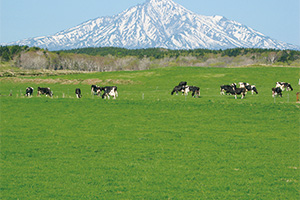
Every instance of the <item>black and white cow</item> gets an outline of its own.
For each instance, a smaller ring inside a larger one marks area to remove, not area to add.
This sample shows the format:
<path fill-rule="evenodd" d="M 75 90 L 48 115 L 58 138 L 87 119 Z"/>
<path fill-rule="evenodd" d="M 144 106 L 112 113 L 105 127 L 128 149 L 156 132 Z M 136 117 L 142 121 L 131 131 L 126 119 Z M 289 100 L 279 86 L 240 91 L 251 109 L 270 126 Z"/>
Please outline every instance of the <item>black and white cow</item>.
<path fill-rule="evenodd" d="M 76 88 L 75 91 L 76 96 L 77 98 L 81 98 L 82 97 L 80 88 Z"/>
<path fill-rule="evenodd" d="M 103 87 L 104 94 L 103 92 L 102 98 L 105 99 L 107 98 L 110 99 L 110 95 L 111 97 L 112 95 L 113 99 L 117 99 L 115 98 L 118 97 L 117 87 L 115 86 L 105 86 L 107 87 Z"/>
<path fill-rule="evenodd" d="M 246 91 L 251 91 L 252 95 L 254 94 L 254 91 L 257 95 L 258 93 L 257 89 L 255 85 L 251 85 L 247 83 L 246 87 L 245 85 Z"/>
<path fill-rule="evenodd" d="M 230 90 L 231 92 L 232 90 L 232 86 L 230 85 L 221 85 L 220 88 L 220 94 L 222 95 L 229 94 L 227 93 L 231 94 Z"/>
<path fill-rule="evenodd" d="M 187 95 L 189 91 L 189 87 L 187 86 L 181 86 L 177 85 L 179 86 L 175 86 L 171 93 L 172 96 L 176 91 L 176 95 L 178 95 L 178 92 L 182 92 L 182 96 L 183 94 Z"/>
<path fill-rule="evenodd" d="M 178 92 L 182 92 L 182 96 L 183 94 L 188 95 L 189 89 L 187 85 L 187 82 L 185 81 L 180 82 L 177 86 L 174 87 L 171 93 L 172 96 L 176 91 L 176 95 L 178 95 Z"/>
<path fill-rule="evenodd" d="M 46 94 L 46 97 L 48 94 L 51 98 L 53 95 L 53 94 L 50 88 L 48 87 L 49 88 L 44 88 L 38 87 L 37 96 L 41 95 L 42 94 Z"/>
<path fill-rule="evenodd" d="M 96 85 L 92 85 L 91 88 L 91 92 L 92 94 L 100 96 L 101 93 L 103 89 L 103 87 L 100 87 Z"/>
<path fill-rule="evenodd" d="M 248 91 L 251 91 L 253 96 L 254 92 L 257 94 L 258 94 L 258 93 L 257 89 L 255 85 L 250 85 L 249 83 L 243 82 L 239 82 L 239 88 L 245 88 L 246 90 L 246 95 Z"/>
<path fill-rule="evenodd" d="M 274 87 L 276 88 L 272 88 L 272 97 L 278 96 L 278 94 L 281 98 L 282 96 L 282 89 L 279 87 Z"/>
<path fill-rule="evenodd" d="M 33 87 L 27 87 L 26 90 L 25 96 L 32 96 L 34 89 Z"/>
<path fill-rule="evenodd" d="M 283 92 L 285 88 L 288 92 L 289 90 L 293 91 L 293 89 L 290 83 L 284 82 L 276 82 L 276 87 L 274 88 L 280 87 Z"/>
<path fill-rule="evenodd" d="M 243 99 L 245 97 L 246 89 L 244 88 L 237 88 L 235 83 L 234 83 L 230 86 L 232 86 L 232 90 L 228 91 L 233 95 L 235 95 L 235 99 L 237 99 L 237 95 L 242 95 L 241 99 Z"/>
<path fill-rule="evenodd" d="M 192 91 L 192 97 L 197 97 L 197 99 L 200 95 L 200 88 L 196 86 L 187 86 L 189 87 L 189 91 Z"/>

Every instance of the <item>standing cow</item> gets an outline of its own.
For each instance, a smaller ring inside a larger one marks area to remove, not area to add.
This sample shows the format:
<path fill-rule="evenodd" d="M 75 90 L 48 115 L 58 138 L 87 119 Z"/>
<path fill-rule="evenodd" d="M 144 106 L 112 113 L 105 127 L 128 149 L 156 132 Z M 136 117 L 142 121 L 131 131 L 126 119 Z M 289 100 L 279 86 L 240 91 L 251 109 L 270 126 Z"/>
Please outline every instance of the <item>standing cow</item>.
<path fill-rule="evenodd" d="M 274 87 L 276 88 L 272 88 L 272 97 L 278 96 L 278 94 L 281 98 L 282 96 L 282 91 L 280 87 Z"/>
<path fill-rule="evenodd" d="M 200 95 L 200 88 L 196 86 L 189 86 L 189 91 L 192 91 L 192 97 L 194 97 L 198 98 Z"/>
<path fill-rule="evenodd" d="M 92 94 L 100 96 L 101 93 L 103 89 L 103 87 L 100 87 L 96 85 L 92 85 L 91 88 L 91 92 Z"/>
<path fill-rule="evenodd" d="M 76 96 L 77 98 L 81 98 L 82 97 L 80 88 L 76 88 L 75 91 Z"/>
<path fill-rule="evenodd" d="M 237 95 L 242 95 L 241 99 L 243 99 L 245 97 L 246 89 L 244 88 L 238 88 L 236 87 L 236 83 L 234 83 L 231 85 L 232 87 L 233 88 L 228 91 L 233 95 L 235 95 L 235 99 L 237 99 Z"/>
<path fill-rule="evenodd" d="M 247 86 L 245 87 L 247 91 L 251 91 L 253 96 L 254 92 L 257 94 L 258 94 L 258 93 L 257 89 L 255 85 L 253 85 L 247 84 L 249 85 L 245 85 Z"/>
<path fill-rule="evenodd" d="M 283 92 L 285 88 L 288 92 L 289 90 L 293 91 L 293 89 L 290 83 L 284 82 L 276 82 L 276 87 L 274 88 L 280 87 L 280 88 Z"/>
<path fill-rule="evenodd" d="M 231 94 L 230 91 L 232 90 L 232 86 L 230 85 L 221 85 L 220 88 L 220 93 L 221 95 L 225 95 L 225 93 L 228 94 L 228 93 Z"/>
<path fill-rule="evenodd" d="M 32 96 L 34 89 L 33 87 L 27 87 L 26 90 L 25 96 L 29 96 L 27 97 Z"/>
<path fill-rule="evenodd" d="M 115 86 L 105 86 L 107 87 L 103 87 L 104 94 L 103 92 L 102 98 L 105 99 L 107 98 L 110 99 L 110 95 L 111 97 L 112 95 L 113 99 L 117 99 L 115 98 L 118 97 L 117 87 Z"/>

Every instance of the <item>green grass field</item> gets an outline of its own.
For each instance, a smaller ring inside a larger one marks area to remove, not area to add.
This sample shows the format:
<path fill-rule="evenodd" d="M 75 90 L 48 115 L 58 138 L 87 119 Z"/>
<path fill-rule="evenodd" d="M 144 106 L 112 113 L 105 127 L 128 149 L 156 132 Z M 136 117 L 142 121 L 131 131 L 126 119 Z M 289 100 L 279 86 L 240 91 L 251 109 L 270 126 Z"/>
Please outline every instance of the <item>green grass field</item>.
<path fill-rule="evenodd" d="M 300 104 L 296 104 L 296 93 L 300 91 L 298 84 L 299 68 L 254 67 L 248 68 L 201 68 L 173 67 L 146 71 L 114 72 L 44 77 L 5 78 L 0 79 L 1 121 L 1 186 L 1 199 L 268 199 L 300 199 L 300 194 L 300 143 L 299 136 Z M 253 95 L 248 93 L 244 99 L 234 99 L 233 95 L 220 96 L 219 85 L 242 81 L 256 85 L 259 95 Z M 90 95 L 90 86 L 93 81 L 99 81 L 98 85 L 118 85 L 119 98 L 106 100 Z M 179 95 L 170 96 L 171 90 L 181 81 L 187 81 L 189 85 L 195 85 L 201 87 L 201 98 L 195 98 Z M 286 81 L 292 84 L 294 91 L 284 92 L 282 98 L 272 98 L 271 91 L 277 81 Z M 54 92 L 54 97 L 36 97 L 37 86 L 50 87 Z M 35 87 L 33 98 L 24 98 L 25 89 L 29 86 Z M 84 96 L 80 99 L 75 99 L 74 89 L 80 87 Z"/>

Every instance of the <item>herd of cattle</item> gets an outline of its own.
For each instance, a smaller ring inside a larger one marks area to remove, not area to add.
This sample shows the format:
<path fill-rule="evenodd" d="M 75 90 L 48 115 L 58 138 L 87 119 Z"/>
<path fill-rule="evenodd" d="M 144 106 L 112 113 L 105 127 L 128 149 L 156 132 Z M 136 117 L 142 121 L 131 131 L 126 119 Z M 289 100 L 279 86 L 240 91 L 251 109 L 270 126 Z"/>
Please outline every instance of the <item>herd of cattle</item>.
<path fill-rule="evenodd" d="M 250 85 L 249 83 L 243 82 L 238 82 L 239 86 L 238 88 L 236 83 L 232 83 L 231 85 L 221 85 L 220 88 L 220 94 L 223 95 L 227 94 L 231 95 L 235 95 L 235 99 L 237 99 L 237 95 L 241 95 L 241 99 L 243 99 L 249 90 L 250 92 L 251 90 L 252 96 L 254 93 L 259 94 L 255 85 Z M 200 95 L 200 88 L 195 86 L 189 86 L 188 87 L 187 82 L 180 82 L 179 85 L 175 86 L 171 93 L 172 96 L 174 93 L 178 94 L 178 92 L 182 92 L 182 94 L 188 95 L 188 92 L 192 91 L 192 96 L 195 97 L 199 97 Z M 293 91 L 293 89 L 290 83 L 284 82 L 276 82 L 276 86 L 272 89 L 272 95 L 273 97 L 278 96 L 282 97 L 282 91 L 286 90 L 289 91 L 289 90 Z"/>
<path fill-rule="evenodd" d="M 117 96 L 118 97 L 117 87 L 116 86 L 112 86 L 100 87 L 96 85 L 92 85 L 91 88 L 91 92 L 92 94 L 100 96 L 101 95 L 103 99 L 113 97 L 115 100 Z M 38 87 L 37 96 L 44 94 L 47 96 L 49 95 L 51 98 L 53 95 L 53 93 L 49 87 L 45 88 Z M 33 92 L 34 88 L 32 87 L 27 87 L 26 90 L 25 96 L 29 96 L 28 97 L 33 95 Z M 81 98 L 82 96 L 80 87 L 75 89 L 75 94 L 77 98 Z M 103 95 L 102 93 L 103 91 Z"/>
<path fill-rule="evenodd" d="M 237 100 L 237 95 L 241 95 L 241 99 L 244 98 L 248 91 L 251 91 L 253 96 L 254 92 L 258 94 L 256 86 L 245 82 L 238 82 L 239 88 L 235 82 L 230 85 L 220 85 L 220 94 L 223 95 L 227 94 L 236 96 L 235 97 Z M 100 96 L 104 99 L 112 97 L 115 99 L 118 97 L 117 86 L 108 86 L 102 87 L 95 85 L 91 85 L 91 92 L 92 94 Z M 188 86 L 186 81 L 182 81 L 172 90 L 171 94 L 172 96 L 175 92 L 177 96 L 179 92 L 187 96 L 189 92 L 192 92 L 192 97 L 196 98 L 200 96 L 200 88 L 196 86 Z M 289 91 L 289 90 L 293 91 L 291 84 L 286 82 L 276 82 L 276 86 L 272 90 L 272 97 L 278 96 L 282 97 L 282 91 L 286 90 Z M 38 87 L 37 96 L 44 95 L 42 94 L 49 95 L 51 98 L 53 95 L 53 93 L 49 87 L 45 88 Z M 33 92 L 33 87 L 27 87 L 25 96 L 32 96 Z M 82 98 L 80 87 L 75 89 L 75 94 L 77 98 Z"/>

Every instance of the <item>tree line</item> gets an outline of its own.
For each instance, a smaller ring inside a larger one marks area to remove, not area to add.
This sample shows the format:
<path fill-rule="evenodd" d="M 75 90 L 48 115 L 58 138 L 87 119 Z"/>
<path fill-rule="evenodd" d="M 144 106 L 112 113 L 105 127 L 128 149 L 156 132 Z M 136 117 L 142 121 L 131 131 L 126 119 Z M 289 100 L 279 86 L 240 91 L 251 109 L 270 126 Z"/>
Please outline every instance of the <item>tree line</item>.
<path fill-rule="evenodd" d="M 277 58 L 279 62 L 284 62 L 293 61 L 300 58 L 300 51 L 290 50 L 263 49 L 255 48 L 237 48 L 229 49 L 221 50 L 223 49 L 217 50 L 202 49 L 184 50 L 172 50 L 160 48 L 136 49 L 129 49 L 113 47 L 100 47 L 96 48 L 91 47 L 87 48 L 81 48 L 69 50 L 63 50 L 58 52 L 62 52 L 80 54 L 84 54 L 96 56 L 105 56 L 110 55 L 118 57 L 133 56 L 140 58 L 147 57 L 157 59 L 161 59 L 166 57 L 177 58 L 180 56 L 193 56 L 198 58 L 202 57 L 206 54 L 218 54 L 222 56 L 235 57 L 250 54 L 275 53 L 282 52 L 281 58 Z"/>
<path fill-rule="evenodd" d="M 15 45 L 13 46 L 0 46 L 0 56 L 1 62 L 11 62 L 14 66 L 26 69 L 39 69 L 62 70 L 101 71 L 142 70 L 160 67 L 177 66 L 194 66 L 217 67 L 222 67 L 261 64 L 269 64 L 292 65 L 300 66 L 300 51 L 290 50 L 261 49 L 243 48 L 238 48 L 222 50 L 197 49 L 191 50 L 173 50 L 160 48 L 138 49 L 130 49 L 111 47 L 86 48 L 56 51 L 50 51 L 36 47 L 22 46 Z"/>

